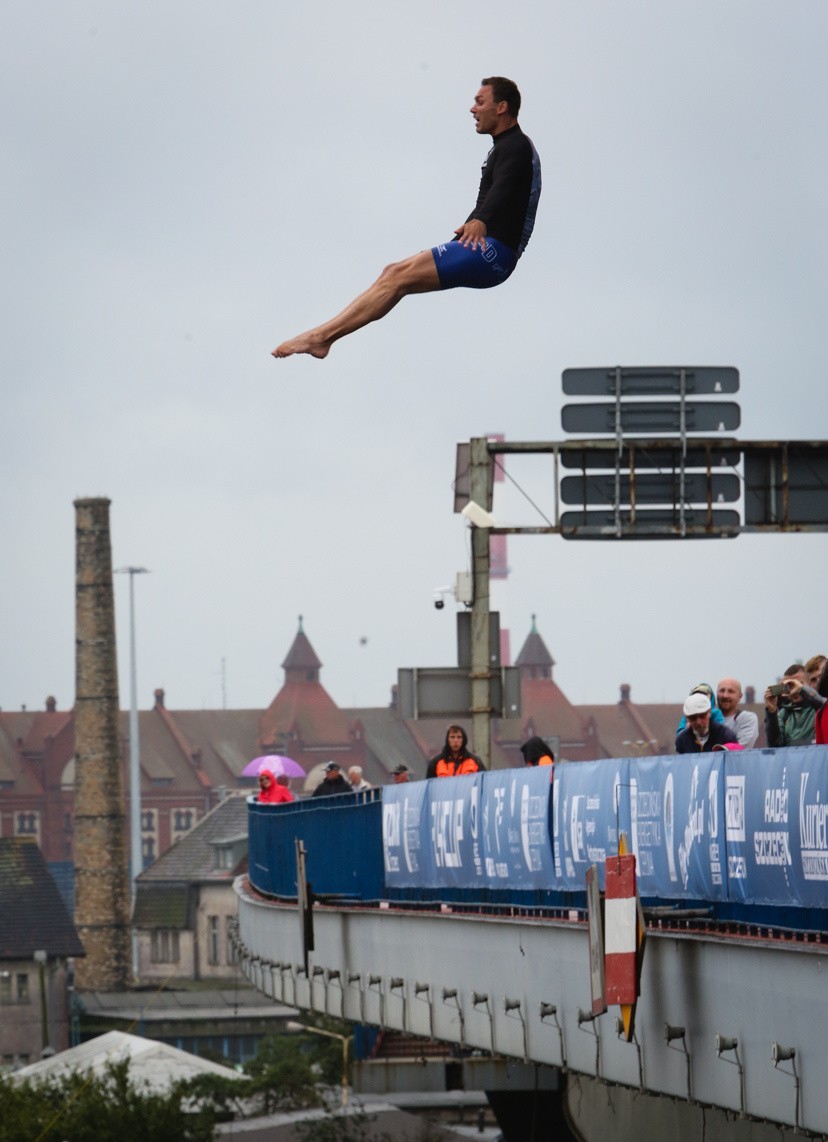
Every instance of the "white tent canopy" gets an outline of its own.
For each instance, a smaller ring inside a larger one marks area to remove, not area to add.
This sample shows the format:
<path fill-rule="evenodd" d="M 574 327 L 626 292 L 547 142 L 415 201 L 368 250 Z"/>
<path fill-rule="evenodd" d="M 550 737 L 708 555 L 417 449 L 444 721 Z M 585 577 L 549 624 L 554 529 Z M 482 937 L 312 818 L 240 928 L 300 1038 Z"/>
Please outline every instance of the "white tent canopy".
<path fill-rule="evenodd" d="M 199 1057 L 164 1043 L 118 1031 L 110 1031 L 91 1040 L 20 1069 L 9 1076 L 16 1081 L 31 1079 L 48 1079 L 76 1071 L 103 1074 L 108 1064 L 128 1060 L 131 1079 L 136 1086 L 146 1088 L 156 1093 L 164 1093 L 176 1082 L 203 1074 L 213 1074 L 231 1078 L 240 1078 L 239 1074 L 230 1068 Z"/>

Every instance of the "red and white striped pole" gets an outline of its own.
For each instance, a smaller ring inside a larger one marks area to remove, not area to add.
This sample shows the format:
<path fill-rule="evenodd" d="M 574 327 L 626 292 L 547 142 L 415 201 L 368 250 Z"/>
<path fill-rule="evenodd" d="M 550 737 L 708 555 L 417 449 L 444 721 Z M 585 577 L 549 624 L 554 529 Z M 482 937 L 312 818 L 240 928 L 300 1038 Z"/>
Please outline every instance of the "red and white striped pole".
<path fill-rule="evenodd" d="M 634 854 L 612 856 L 606 860 L 605 935 L 606 1000 L 608 1004 L 633 1005 L 639 993 L 638 950 L 638 924 Z"/>

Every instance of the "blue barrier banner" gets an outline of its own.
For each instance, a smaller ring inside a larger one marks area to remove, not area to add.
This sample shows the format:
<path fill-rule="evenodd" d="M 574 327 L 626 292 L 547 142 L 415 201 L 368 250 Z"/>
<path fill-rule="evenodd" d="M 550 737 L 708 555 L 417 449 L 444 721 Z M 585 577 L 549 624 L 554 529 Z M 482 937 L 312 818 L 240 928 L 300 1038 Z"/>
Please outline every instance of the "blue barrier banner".
<path fill-rule="evenodd" d="M 383 787 L 383 841 L 386 885 L 393 887 L 462 887 L 482 882 L 483 870 L 482 848 L 479 835 L 479 809 L 482 774 L 478 774 Z"/>
<path fill-rule="evenodd" d="M 637 885 L 641 895 L 664 898 L 726 900 L 724 817 L 724 752 L 717 751 L 690 755 L 631 759 L 629 763 L 629 800 L 632 850 L 636 856 Z"/>
<path fill-rule="evenodd" d="M 604 888 L 604 862 L 607 856 L 617 854 L 619 830 L 630 836 L 629 759 L 607 759 L 599 761 L 557 764 L 555 768 L 553 801 L 554 815 L 553 840 L 556 886 L 563 889 L 585 891 L 587 869 L 594 863 L 598 863 L 600 887 Z"/>
<path fill-rule="evenodd" d="M 483 773 L 458 777 L 433 779 L 427 782 L 428 825 L 433 875 L 427 886 L 441 885 L 453 888 L 467 887 L 484 883 L 484 864 L 480 831 L 480 805 Z"/>
<path fill-rule="evenodd" d="M 824 908 L 828 905 L 828 749 L 824 746 L 801 747 L 728 754 L 725 764 L 725 790 L 727 857 L 730 899 L 735 902 L 780 904 Z"/>
<path fill-rule="evenodd" d="M 554 875 L 549 829 L 550 768 L 546 767 L 521 770 L 508 770 L 451 778 L 444 778 L 383 788 L 383 843 L 386 886 L 393 887 L 511 888 L 538 889 L 553 887 Z"/>
<path fill-rule="evenodd" d="M 382 794 L 383 849 L 386 884 L 404 887 L 420 887 L 434 882 L 430 843 L 428 841 L 427 781 L 383 787 Z"/>
<path fill-rule="evenodd" d="M 501 770 L 484 774 L 482 807 L 485 883 L 489 888 L 548 889 L 554 887 L 554 869 L 549 824 L 549 817 L 552 770 L 548 767 L 528 767 L 522 770 Z"/>

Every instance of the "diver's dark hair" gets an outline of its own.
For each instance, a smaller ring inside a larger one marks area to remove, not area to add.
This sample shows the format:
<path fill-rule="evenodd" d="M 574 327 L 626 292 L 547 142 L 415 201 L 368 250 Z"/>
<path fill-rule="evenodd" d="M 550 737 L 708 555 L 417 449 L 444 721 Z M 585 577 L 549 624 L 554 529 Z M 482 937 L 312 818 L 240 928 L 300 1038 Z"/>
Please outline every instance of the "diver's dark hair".
<path fill-rule="evenodd" d="M 509 114 L 517 119 L 521 104 L 521 94 L 516 84 L 510 79 L 500 76 L 495 76 L 482 79 L 481 86 L 492 86 L 494 103 L 507 102 Z"/>

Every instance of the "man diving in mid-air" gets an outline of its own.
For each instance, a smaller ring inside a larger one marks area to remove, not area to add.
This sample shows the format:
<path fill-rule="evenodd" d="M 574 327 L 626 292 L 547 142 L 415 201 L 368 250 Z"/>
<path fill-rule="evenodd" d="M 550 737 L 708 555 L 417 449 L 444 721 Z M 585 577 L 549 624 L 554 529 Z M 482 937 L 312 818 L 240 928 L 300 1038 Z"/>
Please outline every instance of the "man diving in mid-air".
<path fill-rule="evenodd" d="M 320 359 L 326 357 L 335 341 L 386 315 L 406 295 L 460 287 L 485 289 L 500 284 L 511 275 L 532 234 L 541 188 L 540 160 L 534 146 L 518 125 L 521 95 L 514 81 L 501 77 L 483 78 L 471 109 L 478 134 L 492 136 L 493 144 L 484 164 L 476 205 L 466 221 L 455 230 L 455 239 L 387 266 L 376 281 L 334 318 L 279 345 L 271 355 L 280 358 L 305 353 Z"/>

